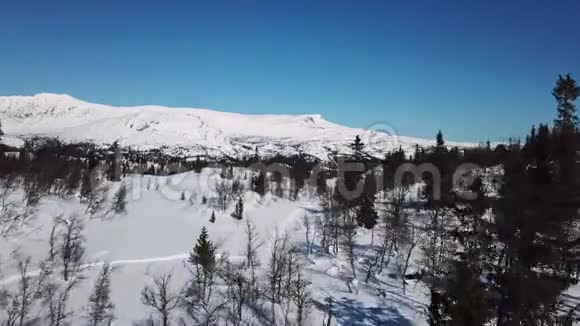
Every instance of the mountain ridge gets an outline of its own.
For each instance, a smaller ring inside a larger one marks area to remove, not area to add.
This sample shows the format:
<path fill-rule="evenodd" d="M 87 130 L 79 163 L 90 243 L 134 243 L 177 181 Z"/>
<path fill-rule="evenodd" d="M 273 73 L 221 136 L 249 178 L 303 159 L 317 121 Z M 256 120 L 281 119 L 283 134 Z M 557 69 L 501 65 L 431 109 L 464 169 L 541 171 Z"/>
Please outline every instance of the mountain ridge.
<path fill-rule="evenodd" d="M 7 135 L 22 138 L 38 136 L 57 137 L 65 141 L 89 141 L 98 144 L 110 144 L 116 141 L 122 146 L 138 149 L 149 149 L 162 148 L 168 154 L 178 154 L 189 156 L 201 155 L 217 157 L 253 155 L 257 151 L 263 156 L 305 154 L 324 159 L 332 152 L 349 153 L 348 144 L 359 134 L 371 156 L 382 157 L 387 151 L 400 147 L 411 153 L 416 145 L 429 146 L 433 144 L 432 140 L 398 136 L 385 124 L 377 125 L 379 129 L 384 129 L 388 132 L 347 127 L 327 121 L 319 114 L 291 115 L 261 114 L 245 114 L 198 108 L 174 108 L 156 105 L 122 106 L 112 106 L 87 102 L 65 94 L 40 93 L 32 96 L 0 96 L 0 117 L 3 129 Z M 473 146 L 473 143 L 448 143 L 453 146 Z"/>

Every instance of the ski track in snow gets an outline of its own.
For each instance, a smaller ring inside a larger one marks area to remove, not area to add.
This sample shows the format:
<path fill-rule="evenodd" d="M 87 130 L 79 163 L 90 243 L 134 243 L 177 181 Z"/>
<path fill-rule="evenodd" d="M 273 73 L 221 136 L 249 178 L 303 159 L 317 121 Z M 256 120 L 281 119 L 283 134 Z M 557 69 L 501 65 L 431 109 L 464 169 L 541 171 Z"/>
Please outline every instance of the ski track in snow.
<path fill-rule="evenodd" d="M 181 260 L 185 260 L 190 254 L 176 254 L 168 256 L 160 257 L 156 257 L 141 259 L 131 259 L 119 260 L 108 262 L 112 267 L 121 265 L 142 264 L 163 262 L 170 261 Z M 0 285 L 6 285 L 18 281 L 21 277 L 21 275 L 17 274 L 5 278 L 0 281 Z M 98 267 L 104 265 L 107 261 L 102 261 L 98 262 L 85 264 L 80 266 L 80 269 L 86 269 L 94 267 Z M 38 277 L 41 271 L 39 268 L 38 270 L 32 271 L 26 274 L 29 277 Z"/>
<path fill-rule="evenodd" d="M 108 262 L 111 267 L 122 265 L 144 264 L 180 260 L 184 260 L 189 257 L 189 253 L 184 254 L 176 254 L 167 256 L 137 259 L 125 259 Z M 276 228 L 276 232 L 270 237 L 269 246 L 271 248 L 273 244 L 274 240 L 277 236 L 283 236 L 287 234 L 287 230 L 304 212 L 303 208 L 300 207 L 292 211 Z M 17 281 L 22 277 L 18 274 L 15 274 L 0 280 L 0 285 L 5 285 L 13 283 Z M 100 267 L 107 263 L 106 261 L 100 261 L 98 262 L 90 263 L 81 265 L 79 269 L 87 269 L 95 267 Z M 40 275 L 41 270 L 38 269 L 25 274 L 29 277 L 36 277 Z M 108 253 L 108 251 L 97 253 L 97 256 L 101 256 Z M 230 256 L 229 259 L 232 260 L 243 256 Z"/>

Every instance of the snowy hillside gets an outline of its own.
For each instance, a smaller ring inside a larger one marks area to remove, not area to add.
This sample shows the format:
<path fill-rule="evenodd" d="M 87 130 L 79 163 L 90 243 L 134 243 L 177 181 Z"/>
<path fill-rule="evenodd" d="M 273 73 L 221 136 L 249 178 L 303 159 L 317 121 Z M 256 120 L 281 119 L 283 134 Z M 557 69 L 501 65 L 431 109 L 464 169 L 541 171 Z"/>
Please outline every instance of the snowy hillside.
<path fill-rule="evenodd" d="M 90 141 L 100 144 L 110 144 L 117 140 L 122 146 L 145 149 L 165 147 L 168 154 L 223 156 L 253 155 L 257 148 L 260 154 L 266 156 L 278 154 L 287 155 L 303 153 L 326 159 L 331 151 L 348 152 L 348 145 L 359 133 L 370 154 L 381 158 L 387 150 L 400 147 L 411 152 L 416 144 L 429 145 L 433 142 L 428 140 L 397 136 L 394 131 L 382 124 L 375 126 L 372 131 L 346 127 L 329 122 L 319 115 L 247 115 L 200 109 L 185 108 L 173 109 L 159 106 L 115 107 L 85 102 L 66 95 L 40 94 L 34 96 L 12 96 L 0 97 L 0 115 L 5 133 L 10 136 L 27 137 L 36 135 L 58 137 L 66 141 Z M 466 146 L 470 144 L 455 144 Z"/>
<path fill-rule="evenodd" d="M 425 289 L 420 283 L 411 282 L 404 294 L 399 280 L 391 275 L 398 274 L 394 264 L 376 279 L 368 283 L 352 283 L 352 276 L 344 252 L 337 255 L 325 253 L 316 245 L 311 254 L 304 253 L 306 232 L 304 218 L 308 219 L 312 228 L 322 212 L 318 200 L 305 189 L 296 202 L 266 194 L 263 198 L 251 191 L 244 192 L 245 211 L 243 220 L 236 220 L 230 216 L 233 202 L 224 213 L 217 211 L 214 224 L 209 221 L 213 208 L 202 199 L 215 197 L 215 185 L 220 182 L 219 171 L 204 169 L 202 173 L 187 173 L 170 177 L 132 176 L 123 181 L 129 187 L 127 213 L 103 219 L 90 219 L 83 214 L 84 208 L 77 198 L 64 199 L 53 196 L 44 198 L 38 208 L 39 215 L 15 237 L 0 238 L 0 259 L 3 263 L 0 278 L 0 287 L 15 288 L 20 280 L 17 262 L 26 257 L 32 258 L 28 276 L 38 276 L 38 264 L 48 253 L 47 245 L 54 217 L 80 213 L 86 225 L 83 234 L 87 246 L 82 272 L 86 278 L 72 294 L 70 302 L 71 325 L 84 325 L 88 299 L 101 265 L 105 262 L 111 263 L 113 270 L 111 277 L 112 298 L 115 308 L 115 319 L 113 325 L 148 325 L 145 321 L 154 313 L 140 302 L 140 292 L 151 277 L 166 273 L 173 273 L 171 288 L 177 292 L 190 277 L 187 260 L 202 227 L 206 227 L 212 240 L 217 244 L 220 255 L 228 255 L 231 262 L 243 261 L 246 242 L 245 225 L 247 219 L 257 228 L 257 259 L 259 263 L 259 280 L 266 282 L 266 273 L 274 239 L 287 236 L 292 246 L 298 247 L 307 282 L 311 282 L 312 306 L 306 318 L 305 325 L 321 325 L 330 310 L 332 314 L 332 325 L 424 325 L 426 304 Z M 358 272 L 364 280 L 364 262 L 372 252 L 371 233 L 361 228 L 357 236 Z M 41 309 L 36 305 L 28 319 L 45 318 Z M 248 311 L 243 325 L 257 325 Z M 317 245 L 320 240 L 320 234 L 311 229 L 310 233 Z M 177 309 L 170 318 L 176 322 L 182 314 Z M 242 170 L 235 173 L 242 181 L 247 172 Z M 120 184 L 113 183 L 110 188 L 113 193 Z"/>

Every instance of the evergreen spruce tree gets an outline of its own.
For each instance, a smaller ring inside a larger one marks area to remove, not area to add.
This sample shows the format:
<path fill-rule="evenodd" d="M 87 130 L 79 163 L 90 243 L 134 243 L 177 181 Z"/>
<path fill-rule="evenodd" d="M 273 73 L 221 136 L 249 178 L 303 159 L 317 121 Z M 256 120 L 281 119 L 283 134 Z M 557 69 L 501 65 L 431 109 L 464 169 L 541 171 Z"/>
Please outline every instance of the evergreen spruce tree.
<path fill-rule="evenodd" d="M 364 227 L 369 230 L 372 229 L 377 225 L 378 215 L 375 209 L 373 200 L 369 199 L 364 195 L 357 213 L 357 221 L 358 225 Z"/>
<path fill-rule="evenodd" d="M 442 308 L 444 319 L 449 321 L 448 325 L 487 325 L 491 318 L 491 304 L 493 297 L 490 293 L 489 282 L 481 281 L 485 269 L 494 264 L 489 255 L 492 247 L 492 239 L 486 229 L 488 224 L 483 217 L 488 210 L 490 203 L 486 195 L 482 179 L 478 177 L 468 189 L 474 196 L 468 199 L 459 198 L 455 199 L 456 204 L 453 208 L 453 212 L 457 219 L 459 224 L 451 234 L 463 249 L 457 252 L 450 262 L 449 272 L 444 279 L 442 292 L 444 298 Z"/>
<path fill-rule="evenodd" d="M 548 186 L 540 191 L 534 185 L 527 172 L 528 163 L 519 149 L 512 146 L 508 157 L 503 163 L 504 169 L 503 184 L 500 192 L 501 196 L 498 202 L 498 209 L 494 227 L 497 231 L 497 240 L 508 249 L 503 252 L 505 262 L 495 267 L 495 273 L 492 278 L 494 286 L 499 294 L 495 313 L 499 325 L 510 324 L 525 324 L 532 321 L 533 316 L 544 303 L 537 302 L 538 296 L 535 292 L 542 283 L 542 276 L 533 270 L 538 267 L 539 254 L 544 251 L 537 245 L 541 244 L 533 239 L 544 232 L 546 227 L 542 220 L 547 221 L 537 213 L 540 213 L 538 204 L 543 202 L 541 195 L 543 191 L 549 191 Z M 556 293 L 560 291 L 555 284 L 549 284 Z"/>
<path fill-rule="evenodd" d="M 77 161 L 73 163 L 70 169 L 70 173 L 66 176 L 65 182 L 66 192 L 70 194 L 75 194 L 78 189 L 78 187 L 82 177 L 82 169 L 81 165 L 82 164 Z"/>
<path fill-rule="evenodd" d="M 496 317 L 499 325 L 510 324 L 553 324 L 558 316 L 557 305 L 562 292 L 570 285 L 569 274 L 564 263 L 571 254 L 568 240 L 575 236 L 572 226 L 577 215 L 576 211 L 580 206 L 577 201 L 575 190 L 576 184 L 573 165 L 573 155 L 567 157 L 557 145 L 562 145 L 559 138 L 569 125 L 564 121 L 551 133 L 547 125 L 540 125 L 533 142 L 534 146 L 526 154 L 516 145 L 511 146 L 502 163 L 504 170 L 503 181 L 496 209 L 494 224 L 490 229 L 499 243 L 495 248 L 505 248 L 501 252 L 490 255 L 503 258 L 494 267 L 494 271 L 490 276 L 494 288 L 497 292 Z M 566 145 L 563 150 L 571 150 Z"/>
<path fill-rule="evenodd" d="M 455 261 L 450 273 L 451 277 L 447 281 L 445 292 L 445 300 L 442 307 L 444 319 L 450 321 L 445 325 L 456 326 L 470 325 L 477 326 L 487 325 L 490 319 L 490 312 L 488 304 L 489 298 L 485 286 L 480 277 L 482 271 L 476 267 L 470 264 L 470 259 Z"/>
<path fill-rule="evenodd" d="M 208 271 L 214 268 L 216 261 L 215 252 L 216 248 L 212 241 L 209 239 L 209 235 L 206 227 L 204 226 L 201 231 L 196 243 L 191 253 L 188 261 L 191 263 L 201 267 L 203 269 Z"/>
<path fill-rule="evenodd" d="M 112 146 L 111 149 L 113 151 L 113 155 L 111 159 L 110 158 L 109 168 L 107 173 L 108 177 L 109 180 L 116 181 L 120 181 L 121 175 L 121 150 L 119 145 L 117 141 L 115 141 Z"/>
<path fill-rule="evenodd" d="M 81 185 L 81 189 L 80 196 L 81 194 L 81 199 L 85 200 L 91 195 L 92 191 L 92 186 L 91 175 L 90 170 L 87 169 L 82 172 Z"/>
<path fill-rule="evenodd" d="M 254 178 L 253 183 L 253 190 L 261 196 L 264 196 L 266 191 L 266 183 L 265 176 L 263 172 L 260 172 L 258 176 L 259 177 Z"/>
<path fill-rule="evenodd" d="M 351 194 L 348 197 L 347 194 L 340 191 L 339 185 L 343 187 L 348 191 L 354 191 L 359 188 L 359 185 L 363 187 L 362 191 L 364 194 L 364 185 L 363 172 L 350 170 L 345 166 L 345 165 L 338 163 L 338 173 L 339 173 L 336 184 L 336 188 L 334 192 L 333 196 L 337 201 L 341 205 L 346 208 L 354 208 L 360 205 L 362 198 L 361 193 L 357 194 Z"/>
<path fill-rule="evenodd" d="M 211 223 L 215 223 L 216 217 L 215 218 L 215 213 L 213 210 L 210 218 L 209 221 Z"/>
<path fill-rule="evenodd" d="M 355 140 L 348 146 L 353 150 L 354 154 L 354 155 L 357 160 L 362 158 L 362 156 L 365 145 L 361 140 L 360 136 L 358 135 L 356 135 Z"/>
<path fill-rule="evenodd" d="M 109 325 L 113 318 L 114 305 L 111 300 L 110 277 L 111 268 L 109 264 L 104 264 L 97 280 L 93 291 L 89 298 L 88 312 L 87 315 L 90 326 Z"/>
<path fill-rule="evenodd" d="M 234 209 L 234 212 L 230 215 L 234 218 L 238 220 L 244 219 L 243 218 L 243 202 L 241 196 L 238 200 Z"/>
<path fill-rule="evenodd" d="M 127 203 L 126 201 L 127 189 L 125 184 L 122 184 L 115 196 L 113 207 L 114 212 L 118 214 L 125 213 L 126 211 L 126 207 Z"/>
<path fill-rule="evenodd" d="M 526 141 L 523 148 L 523 153 L 526 159 L 531 159 L 535 150 L 537 139 L 537 131 L 535 125 L 534 125 L 530 131 L 530 135 L 526 136 Z M 542 128 L 542 124 L 540 124 L 539 126 L 540 130 Z"/>
<path fill-rule="evenodd" d="M 568 74 L 563 79 L 560 75 L 552 93 L 557 103 L 557 118 L 555 121 L 554 136 L 554 152 L 553 154 L 556 167 L 559 189 L 558 191 L 562 207 L 567 206 L 573 209 L 575 205 L 576 197 L 578 192 L 577 187 L 577 175 L 576 171 L 577 163 L 577 127 L 578 120 L 576 113 L 575 101 L 580 94 L 580 89 L 577 85 L 576 81 Z"/>
<path fill-rule="evenodd" d="M 439 149 L 444 148 L 445 146 L 445 142 L 441 130 L 439 130 L 436 136 L 436 148 Z"/>
<path fill-rule="evenodd" d="M 430 288 L 430 302 L 427 308 L 428 318 L 428 322 L 429 326 L 437 326 L 444 325 L 444 312 L 443 310 L 445 305 L 443 296 L 432 288 Z"/>
<path fill-rule="evenodd" d="M 277 196 L 281 198 L 282 198 L 284 194 L 284 190 L 283 186 L 284 182 L 283 181 L 282 174 L 278 172 L 275 172 L 274 174 L 273 172 L 274 189 L 272 192 Z"/>
<path fill-rule="evenodd" d="M 375 196 L 378 192 L 382 190 L 383 189 L 378 189 L 379 186 L 377 182 L 377 174 L 376 174 L 374 169 L 372 169 L 370 173 L 365 178 L 364 191 L 364 195 L 368 198 L 375 198 Z"/>
<path fill-rule="evenodd" d="M 534 125 L 533 125 L 529 135 L 530 143 L 533 144 L 535 143 L 536 135 L 536 129 Z M 540 127 L 541 129 L 541 126 Z"/>
<path fill-rule="evenodd" d="M 254 158 L 253 158 L 255 162 L 259 162 L 260 160 L 260 158 L 259 149 L 257 145 L 255 148 Z"/>
<path fill-rule="evenodd" d="M 578 119 L 576 115 L 576 110 L 574 102 L 580 94 L 580 88 L 569 73 L 565 77 L 559 76 L 552 93 L 557 102 L 557 118 L 555 121 L 555 128 L 560 129 L 566 128 L 575 129 L 578 122 Z"/>
<path fill-rule="evenodd" d="M 417 144 L 416 143 L 414 153 L 412 158 L 414 163 L 417 164 L 421 162 L 423 157 L 422 156 L 422 151 L 419 145 Z"/>
<path fill-rule="evenodd" d="M 320 196 L 324 195 L 327 191 L 327 181 L 325 171 L 320 171 L 317 176 L 316 183 L 316 190 L 318 195 Z"/>
<path fill-rule="evenodd" d="M 195 295 L 206 298 L 207 291 L 213 280 L 213 276 L 215 273 L 217 263 L 216 256 L 216 247 L 213 242 L 209 239 L 208 230 L 204 226 L 190 255 L 188 262 L 195 268 L 195 281 L 192 285 L 193 288 L 189 290 L 198 294 Z"/>

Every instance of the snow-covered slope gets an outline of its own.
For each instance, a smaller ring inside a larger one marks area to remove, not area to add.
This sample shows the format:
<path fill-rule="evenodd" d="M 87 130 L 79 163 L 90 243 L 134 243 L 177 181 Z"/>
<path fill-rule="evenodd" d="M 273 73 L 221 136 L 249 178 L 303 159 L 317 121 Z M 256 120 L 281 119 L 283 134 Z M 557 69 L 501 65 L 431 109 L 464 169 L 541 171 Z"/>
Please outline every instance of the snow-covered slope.
<path fill-rule="evenodd" d="M 110 215 L 106 218 L 91 218 L 84 213 L 85 207 L 75 196 L 65 199 L 55 196 L 44 197 L 39 204 L 37 216 L 12 236 L 0 237 L 0 289 L 14 290 L 19 283 L 18 262 L 30 257 L 31 263 L 28 276 L 38 277 L 38 265 L 48 254 L 48 242 L 55 217 L 79 214 L 85 225 L 83 233 L 86 249 L 81 272 L 86 278 L 73 292 L 69 301 L 70 317 L 67 321 L 72 325 L 84 325 L 88 298 L 103 262 L 109 262 L 114 268 L 111 278 L 111 298 L 115 307 L 115 319 L 113 325 L 151 325 L 145 321 L 153 312 L 141 303 L 140 292 L 153 276 L 172 273 L 172 291 L 178 292 L 191 277 L 187 258 L 203 226 L 208 229 L 211 240 L 218 245 L 218 254 L 227 256 L 232 263 L 243 261 L 247 242 L 244 227 L 247 219 L 256 229 L 256 239 L 258 267 L 258 281 L 266 288 L 268 263 L 275 238 L 287 236 L 291 246 L 296 248 L 310 286 L 312 301 L 304 325 L 321 325 L 327 314 L 325 306 L 332 301 L 332 326 L 385 325 L 425 325 L 426 289 L 419 283 L 410 283 L 407 292 L 403 292 L 400 279 L 392 276 L 397 274 L 394 262 L 381 274 L 367 284 L 363 282 L 366 262 L 378 247 L 372 247 L 371 232 L 362 228 L 357 230 L 356 263 L 361 282 L 353 282 L 346 255 L 341 249 L 338 255 L 325 253 L 320 246 L 321 234 L 313 228 L 323 212 L 313 188 L 303 188 L 295 202 L 268 194 L 262 197 L 251 191 L 244 192 L 244 218 L 240 221 L 230 217 L 235 201 L 231 201 L 223 213 L 210 204 L 217 195 L 216 185 L 222 181 L 220 170 L 206 168 L 200 173 L 191 172 L 170 176 L 132 175 L 122 181 L 129 189 L 126 214 Z M 305 254 L 305 232 L 304 217 L 310 221 L 310 233 L 314 244 L 313 253 Z M 32 308 L 28 320 L 46 320 L 46 309 L 39 303 Z M 233 175 L 248 189 L 251 178 L 244 178 L 250 171 L 236 168 Z M 243 325 L 262 325 L 253 319 L 254 315 L 247 310 Z M 217 281 L 214 295 L 219 296 L 224 292 L 222 281 Z M 171 318 L 175 325 L 184 312 L 177 308 Z M 116 192 L 121 183 L 107 182 L 111 194 Z M 213 211 L 216 217 L 215 223 L 208 221 Z M 0 308 L 0 323 L 6 315 Z M 278 326 L 283 324 L 280 313 Z M 185 194 L 186 200 L 181 200 L 181 193 Z M 104 206 L 112 205 L 110 198 Z M 375 246 L 381 241 L 374 240 Z"/>
<path fill-rule="evenodd" d="M 58 137 L 66 141 L 90 141 L 100 144 L 110 144 L 117 140 L 122 146 L 147 149 L 164 147 L 169 154 L 182 153 L 186 155 L 234 156 L 254 154 L 257 148 L 260 154 L 267 156 L 279 153 L 285 155 L 304 153 L 325 159 L 330 151 L 349 152 L 348 145 L 358 133 L 367 147 L 369 154 L 382 157 L 386 151 L 400 146 L 411 152 L 415 144 L 430 145 L 433 141 L 399 136 L 380 123 L 373 131 L 346 127 L 329 122 L 319 115 L 248 115 L 190 108 L 171 109 L 159 106 L 115 107 L 85 102 L 66 95 L 48 94 L 44 93 L 32 96 L 12 96 L 0 97 L 0 116 L 5 134 L 13 136 L 26 137 L 36 135 Z M 376 129 L 389 131 L 381 132 Z"/>

